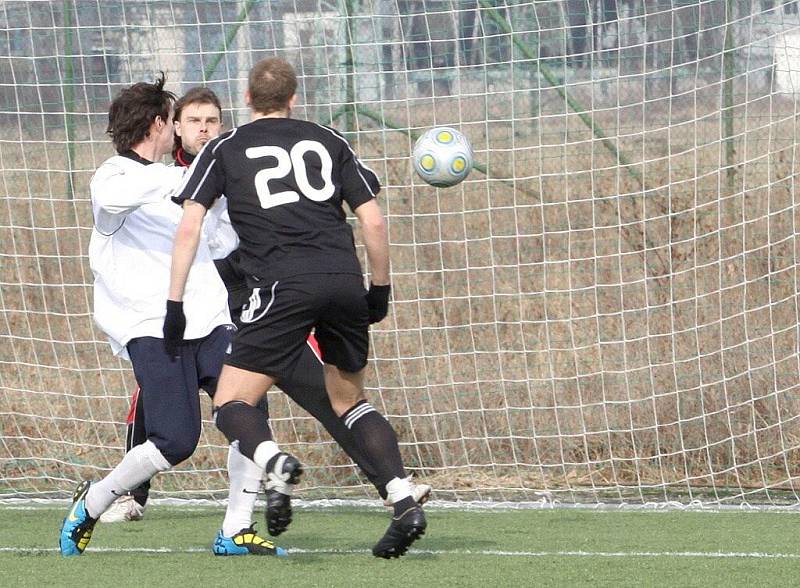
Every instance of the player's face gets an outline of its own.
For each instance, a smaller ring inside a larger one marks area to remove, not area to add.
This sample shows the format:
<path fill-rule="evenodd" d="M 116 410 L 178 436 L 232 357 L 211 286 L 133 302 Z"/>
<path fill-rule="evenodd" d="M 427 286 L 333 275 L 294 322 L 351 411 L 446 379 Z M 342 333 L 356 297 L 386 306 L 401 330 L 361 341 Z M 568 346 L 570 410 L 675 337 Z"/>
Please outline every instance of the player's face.
<path fill-rule="evenodd" d="M 219 135 L 222 129 L 221 114 L 214 104 L 202 103 L 189 103 L 182 109 L 180 119 L 175 121 L 175 133 L 181 138 L 182 146 L 189 154 L 196 155 L 208 141 Z"/>

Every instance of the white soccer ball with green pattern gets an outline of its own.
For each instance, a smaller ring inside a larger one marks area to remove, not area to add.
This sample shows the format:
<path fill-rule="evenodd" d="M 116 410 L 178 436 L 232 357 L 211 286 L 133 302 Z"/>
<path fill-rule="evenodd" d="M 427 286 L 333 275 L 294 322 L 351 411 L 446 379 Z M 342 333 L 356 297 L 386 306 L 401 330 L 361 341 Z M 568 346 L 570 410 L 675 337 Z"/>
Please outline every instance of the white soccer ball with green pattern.
<path fill-rule="evenodd" d="M 416 172 L 427 183 L 436 187 L 449 187 L 458 184 L 467 177 L 473 166 L 473 150 L 467 138 L 457 130 L 449 127 L 437 127 L 428 130 L 416 141 L 413 151 L 413 161 Z"/>

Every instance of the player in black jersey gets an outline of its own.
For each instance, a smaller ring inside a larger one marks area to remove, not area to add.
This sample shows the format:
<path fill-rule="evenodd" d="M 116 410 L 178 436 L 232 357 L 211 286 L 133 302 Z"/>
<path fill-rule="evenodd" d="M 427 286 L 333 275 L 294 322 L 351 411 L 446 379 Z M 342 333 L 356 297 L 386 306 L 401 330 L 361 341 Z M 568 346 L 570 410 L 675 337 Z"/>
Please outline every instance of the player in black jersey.
<path fill-rule="evenodd" d="M 181 299 L 191 263 L 194 258 L 205 212 L 221 194 L 227 196 L 230 219 L 239 237 L 240 268 L 246 273 L 252 292 L 221 375 L 214 401 L 217 426 L 232 443 L 237 441 L 241 452 L 266 469 L 268 475 L 294 484 L 302 472 L 300 463 L 277 449 L 255 404 L 292 364 L 313 329 L 322 350 L 327 390 L 332 406 L 376 470 L 395 511 L 389 528 L 373 549 L 373 555 L 386 558 L 402 556 L 427 527 L 424 513 L 412 496 L 410 482 L 406 479 L 395 433 L 388 421 L 367 402 L 363 389 L 363 370 L 367 363 L 369 323 L 382 320 L 387 315 L 389 296 L 389 247 L 384 217 L 375 197 L 380 187 L 376 175 L 360 162 L 345 139 L 333 129 L 289 118 L 297 85 L 294 69 L 283 59 L 269 58 L 251 68 L 246 99 L 252 113 L 251 122 L 211 140 L 198 156 L 176 201 L 183 203 L 184 211 L 174 245 L 168 312 L 164 325 L 165 345 L 172 351 L 183 341 L 184 322 Z M 342 206 L 346 202 L 361 224 L 372 282 L 366 292 L 351 229 Z"/>

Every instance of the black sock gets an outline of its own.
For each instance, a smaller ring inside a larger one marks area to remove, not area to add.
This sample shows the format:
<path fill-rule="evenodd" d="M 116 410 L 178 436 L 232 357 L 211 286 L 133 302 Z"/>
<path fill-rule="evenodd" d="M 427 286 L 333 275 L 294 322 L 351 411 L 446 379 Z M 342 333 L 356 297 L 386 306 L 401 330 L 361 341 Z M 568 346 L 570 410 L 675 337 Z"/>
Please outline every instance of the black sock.
<path fill-rule="evenodd" d="M 383 487 L 394 478 L 404 478 L 405 475 L 397 439 L 395 432 L 387 419 L 374 409 L 366 400 L 362 400 L 347 411 L 340 418 L 349 429 L 367 460 L 375 466 L 377 477 L 377 485 Z"/>
<path fill-rule="evenodd" d="M 264 413 L 264 418 L 269 419 L 268 399 L 266 393 L 256 405 L 256 408 Z"/>
<path fill-rule="evenodd" d="M 145 506 L 148 500 L 149 496 L 150 484 L 150 480 L 144 482 L 138 487 L 133 489 L 130 493 L 133 497 L 136 502 L 142 506 Z"/>
<path fill-rule="evenodd" d="M 230 443 L 239 441 L 239 451 L 247 458 L 252 460 L 257 447 L 263 442 L 272 440 L 271 431 L 263 411 L 242 401 L 229 401 L 215 410 L 215 423 L 218 429 L 223 433 Z"/>
<path fill-rule="evenodd" d="M 384 485 L 379 484 L 376 468 L 367 460 L 356 441 L 352 433 L 333 410 L 324 385 L 324 380 L 318 368 L 318 360 L 311 351 L 303 355 L 289 378 L 283 380 L 279 384 L 284 393 L 320 422 L 330 435 L 347 454 L 360 468 L 369 480 L 377 489 L 382 499 L 386 499 L 386 491 Z"/>

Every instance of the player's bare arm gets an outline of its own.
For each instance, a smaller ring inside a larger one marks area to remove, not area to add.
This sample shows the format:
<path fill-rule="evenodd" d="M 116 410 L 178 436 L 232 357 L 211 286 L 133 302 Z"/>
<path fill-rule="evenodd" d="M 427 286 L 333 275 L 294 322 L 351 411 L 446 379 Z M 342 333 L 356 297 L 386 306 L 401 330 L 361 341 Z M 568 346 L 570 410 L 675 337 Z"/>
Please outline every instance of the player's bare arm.
<path fill-rule="evenodd" d="M 187 199 L 183 205 L 183 215 L 177 229 L 173 251 L 169 295 L 169 300 L 178 302 L 182 301 L 188 274 L 195 257 L 201 234 L 203 220 L 207 210 L 203 205 Z"/>
<path fill-rule="evenodd" d="M 373 284 L 380 286 L 388 285 L 390 281 L 389 245 L 387 228 L 384 216 L 377 202 L 373 199 L 357 207 L 354 212 L 358 219 L 362 229 L 364 244 L 366 248 L 371 280 Z"/>
<path fill-rule="evenodd" d="M 201 235 L 203 219 L 206 213 L 206 208 L 200 204 L 192 201 L 185 201 L 182 218 L 178 226 L 174 243 L 170 279 L 170 286 L 163 329 L 164 347 L 170 357 L 178 357 L 180 345 L 183 341 L 186 327 L 186 320 L 183 310 L 183 297 L 190 269 L 194 261 Z"/>
<path fill-rule="evenodd" d="M 357 207 L 354 211 L 362 228 L 362 236 L 366 249 L 370 272 L 370 287 L 366 297 L 369 310 L 369 319 L 370 323 L 380 322 L 387 314 L 391 289 L 390 282 L 390 266 L 388 232 L 383 214 L 375 199 L 371 199 Z"/>

